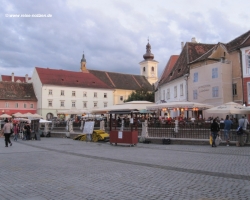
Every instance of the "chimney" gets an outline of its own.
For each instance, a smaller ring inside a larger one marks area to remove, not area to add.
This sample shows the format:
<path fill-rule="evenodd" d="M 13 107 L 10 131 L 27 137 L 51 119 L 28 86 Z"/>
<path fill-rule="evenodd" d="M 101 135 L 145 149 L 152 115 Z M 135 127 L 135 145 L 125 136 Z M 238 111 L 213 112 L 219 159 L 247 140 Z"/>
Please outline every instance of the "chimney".
<path fill-rule="evenodd" d="M 28 74 L 26 74 L 25 77 L 25 82 L 28 83 Z"/>
<path fill-rule="evenodd" d="M 11 81 L 14 82 L 14 73 L 12 71 L 12 76 Z"/>
<path fill-rule="evenodd" d="M 181 48 L 183 51 L 184 46 L 184 42 L 181 42 Z"/>
<path fill-rule="evenodd" d="M 192 43 L 197 43 L 196 38 L 194 36 L 191 40 Z"/>

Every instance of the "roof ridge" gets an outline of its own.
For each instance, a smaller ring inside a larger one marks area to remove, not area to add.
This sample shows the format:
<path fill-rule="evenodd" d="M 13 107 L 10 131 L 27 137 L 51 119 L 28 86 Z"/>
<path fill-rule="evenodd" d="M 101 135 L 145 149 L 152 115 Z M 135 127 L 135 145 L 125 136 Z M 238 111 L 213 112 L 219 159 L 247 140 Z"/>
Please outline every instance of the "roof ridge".
<path fill-rule="evenodd" d="M 106 75 L 114 87 L 116 87 L 114 83 L 108 74 L 108 72 L 105 72 Z"/>

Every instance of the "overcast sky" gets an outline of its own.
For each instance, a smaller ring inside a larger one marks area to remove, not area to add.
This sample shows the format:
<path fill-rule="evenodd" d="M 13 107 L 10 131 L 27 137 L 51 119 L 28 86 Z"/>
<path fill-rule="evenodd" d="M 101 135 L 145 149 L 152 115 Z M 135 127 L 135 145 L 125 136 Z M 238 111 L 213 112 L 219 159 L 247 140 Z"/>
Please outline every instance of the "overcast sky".
<path fill-rule="evenodd" d="M 152 52 L 159 63 L 159 75 L 161 74 L 170 56 L 179 54 L 181 50 L 181 42 L 189 42 L 193 36 L 199 43 L 209 43 L 228 42 L 246 32 L 250 29 L 250 0 L 174 0 L 102 0 L 4 0 L 0 0 L 0 74 L 9 75 L 13 72 L 20 77 L 26 74 L 31 76 L 35 66 L 76 71 L 80 71 L 80 61 L 84 50 L 88 70 L 92 69 L 134 74 L 140 74 L 139 62 L 143 60 L 143 55 L 146 51 L 146 46 L 148 38 L 152 48 Z M 38 16 L 46 15 L 48 17 L 32 17 L 32 13 Z M 11 15 L 27 14 L 27 17 L 15 16 Z"/>

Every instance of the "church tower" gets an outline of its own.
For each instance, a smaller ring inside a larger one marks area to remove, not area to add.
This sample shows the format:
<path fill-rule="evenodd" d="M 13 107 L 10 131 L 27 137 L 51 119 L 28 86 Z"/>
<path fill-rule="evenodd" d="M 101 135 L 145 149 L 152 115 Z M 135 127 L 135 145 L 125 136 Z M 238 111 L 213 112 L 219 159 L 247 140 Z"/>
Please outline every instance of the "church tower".
<path fill-rule="evenodd" d="M 86 67 L 86 60 L 84 55 L 83 53 L 82 58 L 80 64 L 81 64 L 80 69 L 80 71 L 84 72 L 88 72 L 88 71 Z"/>
<path fill-rule="evenodd" d="M 148 44 L 146 46 L 146 52 L 143 56 L 144 60 L 139 63 L 140 65 L 140 74 L 146 77 L 150 84 L 153 84 L 157 82 L 158 80 L 158 62 L 154 60 L 154 56 L 151 52 L 151 44 L 150 46 L 149 41 L 148 39 Z"/>

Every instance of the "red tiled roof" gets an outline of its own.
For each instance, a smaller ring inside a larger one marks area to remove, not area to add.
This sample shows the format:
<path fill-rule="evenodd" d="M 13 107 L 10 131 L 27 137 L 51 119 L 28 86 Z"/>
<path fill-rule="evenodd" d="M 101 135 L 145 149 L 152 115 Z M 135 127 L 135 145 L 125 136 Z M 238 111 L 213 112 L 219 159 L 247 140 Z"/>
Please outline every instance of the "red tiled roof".
<path fill-rule="evenodd" d="M 169 60 L 166 66 L 165 67 L 161 77 L 159 81 L 159 84 L 157 85 L 161 85 L 161 82 L 165 82 L 164 81 L 168 76 L 173 68 L 176 62 L 179 57 L 179 55 L 172 55 Z"/>
<path fill-rule="evenodd" d="M 7 100 L 24 100 L 37 101 L 32 83 L 24 83 L 10 82 L 0 81 L 0 99 L 2 100 L 6 99 Z"/>
<path fill-rule="evenodd" d="M 243 47 L 248 46 L 250 45 L 250 31 L 247 31 L 247 32 L 236 38 L 226 44 L 226 46 L 229 52 L 231 52 L 235 50 Z"/>
<path fill-rule="evenodd" d="M 174 66 L 169 74 L 161 83 L 162 84 L 169 82 L 184 75 L 189 73 L 189 71 L 188 64 L 195 60 L 207 52 L 215 46 L 215 44 L 207 44 L 197 43 L 187 42 L 182 50 L 182 51 Z"/>
<path fill-rule="evenodd" d="M 19 80 L 24 83 L 26 82 L 25 79 L 26 81 L 25 77 L 18 76 L 14 76 L 14 82 L 17 82 Z M 6 81 L 11 82 L 12 80 L 12 76 L 4 75 L 2 75 L 2 81 Z M 28 80 L 31 80 L 30 76 L 29 78 L 28 76 Z"/>
<path fill-rule="evenodd" d="M 148 90 L 148 91 L 152 91 L 153 89 L 152 85 L 151 85 L 145 77 L 141 75 L 125 74 L 113 72 L 109 72 L 96 70 L 89 70 L 89 72 L 93 74 L 104 82 L 111 87 L 116 89 L 133 90 L 140 90 L 138 89 L 144 88 Z"/>
<path fill-rule="evenodd" d="M 95 88 L 106 89 L 110 89 L 112 88 L 91 73 L 77 72 L 62 70 L 43 68 L 35 67 L 37 68 L 35 68 L 37 72 L 42 84 L 45 85 L 45 84 L 62 86 L 75 87 Z"/>

